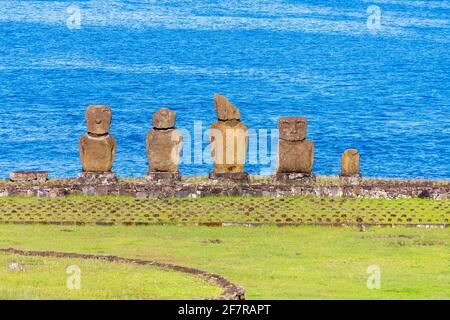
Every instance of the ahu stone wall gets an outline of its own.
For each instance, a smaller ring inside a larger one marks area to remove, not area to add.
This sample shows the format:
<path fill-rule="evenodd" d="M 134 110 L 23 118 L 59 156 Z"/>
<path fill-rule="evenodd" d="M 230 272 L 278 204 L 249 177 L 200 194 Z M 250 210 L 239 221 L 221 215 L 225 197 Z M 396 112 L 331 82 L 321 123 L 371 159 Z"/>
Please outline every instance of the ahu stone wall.
<path fill-rule="evenodd" d="M 192 197 L 217 196 L 267 196 L 271 197 L 288 196 L 351 197 L 384 198 L 388 199 L 401 198 L 414 198 L 449 199 L 450 189 L 450 183 L 443 181 L 386 180 L 382 179 L 361 179 L 357 185 L 349 183 L 345 180 L 325 183 L 321 180 L 316 181 L 282 182 L 275 179 L 267 178 L 260 181 L 218 181 L 206 179 L 196 182 L 191 182 L 183 180 L 156 181 L 144 179 L 120 179 L 116 181 L 81 181 L 77 179 L 66 179 L 50 180 L 44 183 L 37 182 L 17 183 L 4 180 L 0 184 L 0 196 L 33 196 L 50 198 L 71 195 L 94 195 L 98 196 L 111 195 L 116 195 L 153 198 L 158 197 Z"/>

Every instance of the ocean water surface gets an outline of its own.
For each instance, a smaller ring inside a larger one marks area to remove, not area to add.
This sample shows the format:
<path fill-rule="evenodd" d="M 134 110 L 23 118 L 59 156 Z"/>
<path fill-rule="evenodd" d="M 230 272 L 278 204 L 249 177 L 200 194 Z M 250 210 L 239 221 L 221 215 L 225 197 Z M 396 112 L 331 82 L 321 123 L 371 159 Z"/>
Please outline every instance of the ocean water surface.
<path fill-rule="evenodd" d="M 1 0 L 0 5 L 0 177 L 7 177 L 11 170 L 27 169 L 48 170 L 53 177 L 75 176 L 81 169 L 78 153 L 78 139 L 85 132 L 84 113 L 88 104 L 108 104 L 114 112 L 111 133 L 118 141 L 114 169 L 121 176 L 143 176 L 147 169 L 145 136 L 151 125 L 151 114 L 162 106 L 177 111 L 177 127 L 194 133 L 194 123 L 201 121 L 204 131 L 214 121 L 213 94 L 220 93 L 227 96 L 241 111 L 243 122 L 251 129 L 275 129 L 279 116 L 302 115 L 308 118 L 308 138 L 315 142 L 315 172 L 324 175 L 339 174 L 341 151 L 351 147 L 360 149 L 362 175 L 367 176 L 422 178 L 450 178 L 450 1 L 408 1 L 398 0 L 350 1 L 186 0 L 182 1 L 144 0 L 110 1 L 35 1 Z M 212 169 L 209 163 L 183 163 L 180 169 L 184 175 L 206 174 Z M 380 24 L 375 29 L 368 19 L 368 6 L 379 8 Z M 248 164 L 247 171 L 253 174 L 269 173 L 268 164 Z M 79 26 L 73 23 L 75 13 L 79 12 Z M 206 148 L 207 141 L 199 142 L 201 149 Z"/>

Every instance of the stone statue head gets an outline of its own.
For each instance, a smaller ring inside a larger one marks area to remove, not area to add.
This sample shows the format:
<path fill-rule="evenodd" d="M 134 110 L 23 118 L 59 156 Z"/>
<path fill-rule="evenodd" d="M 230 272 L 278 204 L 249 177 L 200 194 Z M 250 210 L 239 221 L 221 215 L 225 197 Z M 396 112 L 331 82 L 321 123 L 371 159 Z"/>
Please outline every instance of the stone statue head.
<path fill-rule="evenodd" d="M 214 105 L 215 111 L 219 120 L 225 121 L 230 120 L 240 120 L 241 117 L 239 109 L 234 106 L 226 97 L 215 93 L 214 98 Z"/>
<path fill-rule="evenodd" d="M 153 127 L 156 129 L 165 129 L 174 128 L 175 124 L 176 117 L 176 113 L 173 111 L 169 109 L 165 108 L 162 108 L 158 110 L 153 114 L 152 121 Z"/>
<path fill-rule="evenodd" d="M 300 141 L 306 139 L 307 121 L 306 117 L 294 116 L 289 117 L 283 117 L 279 118 L 278 122 L 279 134 L 280 139 L 291 141 Z"/>
<path fill-rule="evenodd" d="M 85 119 L 86 117 L 87 129 L 89 133 L 101 135 L 102 134 L 106 134 L 109 132 L 110 124 L 112 119 L 112 115 L 110 107 L 102 105 L 92 105 L 87 108 Z"/>
<path fill-rule="evenodd" d="M 356 149 L 355 149 L 351 148 L 353 149 L 348 149 L 343 152 L 348 156 L 350 156 L 354 157 L 359 155 L 359 151 Z"/>

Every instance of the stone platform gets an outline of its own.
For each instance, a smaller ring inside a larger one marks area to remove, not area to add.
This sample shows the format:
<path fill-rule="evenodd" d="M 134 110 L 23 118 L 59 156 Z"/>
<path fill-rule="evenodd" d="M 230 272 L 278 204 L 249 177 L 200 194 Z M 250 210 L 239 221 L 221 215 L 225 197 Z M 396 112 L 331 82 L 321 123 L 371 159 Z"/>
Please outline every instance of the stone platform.
<path fill-rule="evenodd" d="M 361 175 L 353 175 L 349 176 L 340 176 L 339 179 L 341 184 L 343 185 L 356 186 L 361 184 L 362 180 L 362 179 Z"/>
<path fill-rule="evenodd" d="M 249 177 L 248 173 L 244 172 L 233 172 L 221 173 L 211 172 L 209 175 L 209 179 L 213 180 L 224 181 L 248 181 Z"/>
<path fill-rule="evenodd" d="M 164 182 L 169 182 L 167 183 L 173 182 L 180 181 L 182 176 L 180 172 L 147 172 L 147 174 L 145 178 L 147 181 Z"/>
<path fill-rule="evenodd" d="M 184 197 L 225 196 L 260 196 L 269 197 L 292 196 L 345 197 L 383 198 L 387 199 L 406 198 L 450 199 L 450 180 L 414 180 L 361 178 L 360 184 L 356 186 L 345 183 L 337 177 L 317 177 L 315 182 L 289 181 L 274 181 L 273 177 L 255 178 L 247 180 L 236 181 L 230 180 L 212 180 L 205 177 L 186 177 L 179 181 L 171 180 L 166 183 L 138 178 L 126 178 L 118 180 L 114 173 L 95 175 L 85 172 L 80 178 L 70 179 L 71 178 L 50 179 L 43 183 L 37 181 L 23 182 L 14 182 L 4 179 L 0 179 L 0 196 L 35 196 L 48 198 L 71 195 L 117 195 L 150 198 Z"/>
<path fill-rule="evenodd" d="M 316 180 L 316 175 L 314 174 L 308 175 L 310 174 L 300 173 L 276 173 L 274 176 L 274 180 L 280 182 L 284 182 L 305 183 L 314 183 Z"/>
<path fill-rule="evenodd" d="M 81 172 L 78 176 L 77 181 L 78 183 L 85 184 L 89 184 L 98 185 L 96 184 L 104 185 L 113 184 L 118 182 L 118 180 L 117 176 L 115 172 Z"/>

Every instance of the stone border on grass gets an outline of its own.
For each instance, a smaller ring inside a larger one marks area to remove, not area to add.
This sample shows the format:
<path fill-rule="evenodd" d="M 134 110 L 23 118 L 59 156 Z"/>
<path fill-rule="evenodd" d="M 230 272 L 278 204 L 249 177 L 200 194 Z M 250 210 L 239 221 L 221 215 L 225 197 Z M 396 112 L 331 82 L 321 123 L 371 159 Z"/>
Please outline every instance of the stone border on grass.
<path fill-rule="evenodd" d="M 245 300 L 245 289 L 232 283 L 221 275 L 209 273 L 198 269 L 172 264 L 149 260 L 133 259 L 126 258 L 110 255 L 96 255 L 90 254 L 70 253 L 50 251 L 29 251 L 12 248 L 4 249 L 0 248 L 0 252 L 24 256 L 33 256 L 59 258 L 91 259 L 97 260 L 101 260 L 109 262 L 130 263 L 141 265 L 155 266 L 167 270 L 175 271 L 197 276 L 209 281 L 213 281 L 217 285 L 223 289 L 222 294 L 214 299 L 218 300 Z"/>
<path fill-rule="evenodd" d="M 450 226 L 444 223 L 434 224 L 421 223 L 415 224 L 383 223 L 385 224 L 375 223 L 372 224 L 368 223 L 361 224 L 339 223 L 320 223 L 322 224 L 314 223 L 309 224 L 299 223 L 251 223 L 247 222 L 243 223 L 233 222 L 223 222 L 219 221 L 190 223 L 188 222 L 170 223 L 152 222 L 133 222 L 129 221 L 117 222 L 91 222 L 69 221 L 47 221 L 43 222 L 37 221 L 0 221 L 0 225 L 47 225 L 70 226 L 82 226 L 86 225 L 107 226 L 143 226 L 166 225 L 181 225 L 192 226 L 215 227 L 257 227 L 270 226 L 272 225 L 278 227 L 295 227 L 307 225 L 311 225 L 333 227 L 356 227 L 360 228 L 381 227 L 390 227 L 392 228 L 399 227 L 433 229 L 442 229 L 447 228 Z"/>

